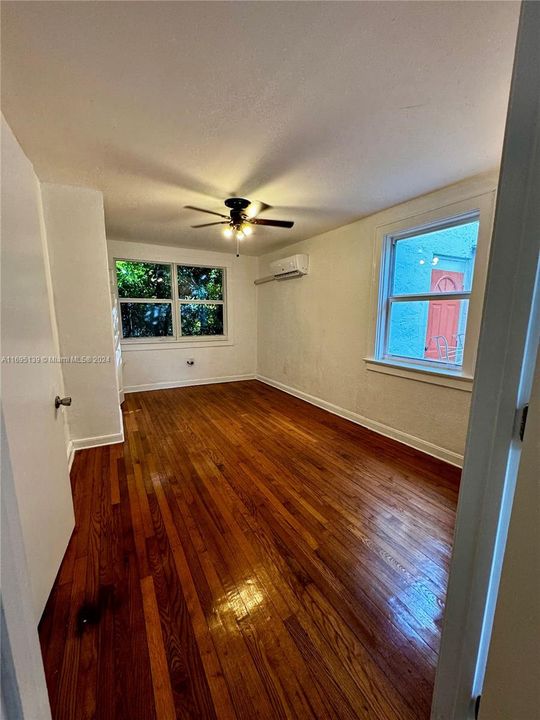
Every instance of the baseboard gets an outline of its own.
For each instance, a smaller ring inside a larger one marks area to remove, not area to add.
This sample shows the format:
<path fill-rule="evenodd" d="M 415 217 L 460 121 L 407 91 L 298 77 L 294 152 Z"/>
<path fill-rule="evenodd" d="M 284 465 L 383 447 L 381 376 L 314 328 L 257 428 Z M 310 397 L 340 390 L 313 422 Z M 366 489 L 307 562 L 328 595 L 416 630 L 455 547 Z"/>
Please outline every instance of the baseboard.
<path fill-rule="evenodd" d="M 189 379 L 185 380 L 170 381 L 153 383 L 124 387 L 124 393 L 129 393 L 181 387 L 196 386 L 201 385 L 234 382 L 257 379 L 255 374 L 245 374 L 247 375 L 226 376 L 192 380 Z"/>
<path fill-rule="evenodd" d="M 67 447 L 68 469 L 68 473 L 69 471 L 70 473 L 73 462 L 75 453 L 75 449 L 73 445 L 73 442 L 70 440 Z"/>
<path fill-rule="evenodd" d="M 71 440 L 68 443 L 66 450 L 67 450 L 68 472 L 70 472 L 73 464 L 75 453 L 78 450 L 124 442 L 124 435 L 122 430 L 122 433 Z"/>
<path fill-rule="evenodd" d="M 266 377 L 257 375 L 256 379 L 264 383 L 296 397 L 364 427 L 386 437 L 393 439 L 415 449 L 458 467 L 462 467 L 463 461 L 463 456 L 453 451 L 446 449 L 417 437 L 370 419 L 351 411 L 333 404 L 292 387 Z"/>
<path fill-rule="evenodd" d="M 122 431 L 121 433 L 77 439 L 71 440 L 72 452 L 82 449 L 86 449 L 105 445 L 121 443 L 124 442 L 124 435 Z"/>

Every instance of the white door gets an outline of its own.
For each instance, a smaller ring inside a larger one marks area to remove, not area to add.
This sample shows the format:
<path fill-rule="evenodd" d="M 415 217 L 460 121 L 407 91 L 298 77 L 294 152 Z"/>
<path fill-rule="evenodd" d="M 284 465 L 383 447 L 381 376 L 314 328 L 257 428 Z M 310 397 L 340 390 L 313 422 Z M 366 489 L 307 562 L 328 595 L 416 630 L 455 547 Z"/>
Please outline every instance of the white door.
<path fill-rule="evenodd" d="M 516 479 L 518 474 L 522 444 L 519 431 L 524 405 L 529 401 L 540 333 L 540 97 L 539 69 L 540 65 L 540 2 L 523 2 L 521 11 L 497 199 L 468 433 L 456 520 L 456 528 L 432 710 L 432 720 L 463 720 L 475 717 L 475 709 L 482 692 L 485 666 Z M 511 712 L 507 720 L 522 720 L 522 716 Z M 512 590 L 518 596 L 526 589 L 516 585 Z M 515 674 L 521 671 L 523 664 L 510 670 Z"/>
<path fill-rule="evenodd" d="M 479 720 L 533 719 L 540 716 L 540 482 L 539 478 L 540 460 L 540 353 L 531 397 L 511 519 L 494 622 L 480 707 Z"/>
<path fill-rule="evenodd" d="M 74 525 L 73 507 L 68 472 L 63 413 L 70 410 L 55 410 L 54 397 L 62 392 L 61 365 L 43 360 L 58 355 L 45 237 L 42 220 L 40 186 L 31 164 L 22 151 L 6 122 L 2 117 L 2 216 L 1 281 L 2 401 L 17 500 L 32 592 L 36 623 L 41 616 Z"/>

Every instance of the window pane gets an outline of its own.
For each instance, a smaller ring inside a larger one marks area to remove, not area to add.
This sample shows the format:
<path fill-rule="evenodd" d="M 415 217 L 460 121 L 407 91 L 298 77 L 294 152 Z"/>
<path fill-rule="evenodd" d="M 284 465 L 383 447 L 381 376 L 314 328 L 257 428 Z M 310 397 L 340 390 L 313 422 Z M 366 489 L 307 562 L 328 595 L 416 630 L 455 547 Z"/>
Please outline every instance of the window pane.
<path fill-rule="evenodd" d="M 223 305 L 205 304 L 180 304 L 181 318 L 181 327 L 183 336 L 194 336 L 223 335 L 224 331 L 223 320 Z"/>
<path fill-rule="evenodd" d="M 179 299 L 208 300 L 223 300 L 223 270 L 218 268 L 177 266 L 178 278 L 178 285 Z"/>
<path fill-rule="evenodd" d="M 470 291 L 471 289 L 478 233 L 479 221 L 472 221 L 444 229 L 432 231 L 396 241 L 395 247 L 392 284 L 392 295 L 433 292 Z"/>
<path fill-rule="evenodd" d="M 171 266 L 167 264 L 160 264 L 134 261 L 118 260 L 116 265 L 118 292 L 120 298 L 145 298 L 168 299 L 172 297 L 171 292 L 172 287 L 171 278 Z"/>
<path fill-rule="evenodd" d="M 428 301 L 394 302 L 391 306 L 388 334 L 387 354 L 402 357 L 461 365 L 463 361 L 463 353 L 469 300 L 433 300 Z"/>
<path fill-rule="evenodd" d="M 121 309 L 123 338 L 160 337 L 173 335 L 172 318 L 172 303 L 137 303 L 121 302 Z"/>

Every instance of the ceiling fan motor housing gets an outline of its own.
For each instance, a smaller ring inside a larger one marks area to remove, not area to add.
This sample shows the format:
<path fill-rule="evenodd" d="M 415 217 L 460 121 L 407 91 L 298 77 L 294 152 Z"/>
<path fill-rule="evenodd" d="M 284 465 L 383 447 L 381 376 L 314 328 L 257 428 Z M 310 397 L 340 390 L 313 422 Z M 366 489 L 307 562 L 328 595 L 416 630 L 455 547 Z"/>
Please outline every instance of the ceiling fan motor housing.
<path fill-rule="evenodd" d="M 244 210 L 250 205 L 250 201 L 244 198 L 236 197 L 232 197 L 225 200 L 224 204 L 231 209 L 236 210 Z"/>
<path fill-rule="evenodd" d="M 242 224 L 246 217 L 245 209 L 250 205 L 250 201 L 244 198 L 236 197 L 225 199 L 225 206 L 230 208 L 231 225 L 236 227 Z"/>

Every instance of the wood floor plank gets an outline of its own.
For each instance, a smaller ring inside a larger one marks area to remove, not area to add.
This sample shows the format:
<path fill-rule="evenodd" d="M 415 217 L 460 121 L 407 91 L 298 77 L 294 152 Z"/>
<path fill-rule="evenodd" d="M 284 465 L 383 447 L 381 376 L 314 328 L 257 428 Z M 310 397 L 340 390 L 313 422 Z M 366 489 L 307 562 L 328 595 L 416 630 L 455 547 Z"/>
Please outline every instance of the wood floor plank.
<path fill-rule="evenodd" d="M 155 593 L 153 580 L 151 575 L 141 579 L 141 586 L 147 638 L 148 642 L 150 665 L 157 719 L 162 720 L 175 720 L 176 713 L 166 656 L 163 637 L 161 629 L 160 616 Z"/>
<path fill-rule="evenodd" d="M 149 654 L 140 583 L 141 578 L 138 561 L 136 556 L 133 521 L 130 511 L 131 507 L 125 473 L 119 473 L 120 504 L 113 507 L 113 533 L 110 539 L 113 548 L 114 588 L 113 606 L 115 709 L 117 719 L 153 720 L 156 716 L 149 660 Z"/>
<path fill-rule="evenodd" d="M 54 697 L 54 705 L 50 708 L 58 720 L 76 720 L 77 716 L 79 699 L 78 694 L 79 666 L 82 634 L 79 622 L 79 610 L 84 603 L 85 581 L 87 574 L 87 556 L 82 556 L 76 559 L 72 586 L 72 590 L 69 601 L 69 617 L 67 627 L 60 630 L 64 633 L 64 651 L 56 674 L 52 675 L 56 685 L 55 691 L 51 695 L 51 702 Z"/>
<path fill-rule="evenodd" d="M 255 381 L 129 394 L 123 404 L 125 443 L 76 452 L 71 474 L 76 526 L 39 628 L 53 720 L 206 720 L 427 720 L 429 716 L 450 558 L 459 480 L 459 470 Z"/>

